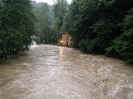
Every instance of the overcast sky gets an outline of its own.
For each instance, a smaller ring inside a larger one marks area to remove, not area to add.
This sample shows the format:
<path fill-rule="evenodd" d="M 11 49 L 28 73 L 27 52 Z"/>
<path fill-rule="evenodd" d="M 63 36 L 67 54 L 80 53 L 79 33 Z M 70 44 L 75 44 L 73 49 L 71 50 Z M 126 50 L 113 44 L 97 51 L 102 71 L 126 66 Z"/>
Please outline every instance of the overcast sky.
<path fill-rule="evenodd" d="M 53 4 L 53 0 L 34 0 L 37 2 L 46 2 L 51 5 Z M 69 4 L 72 0 L 67 0 Z"/>

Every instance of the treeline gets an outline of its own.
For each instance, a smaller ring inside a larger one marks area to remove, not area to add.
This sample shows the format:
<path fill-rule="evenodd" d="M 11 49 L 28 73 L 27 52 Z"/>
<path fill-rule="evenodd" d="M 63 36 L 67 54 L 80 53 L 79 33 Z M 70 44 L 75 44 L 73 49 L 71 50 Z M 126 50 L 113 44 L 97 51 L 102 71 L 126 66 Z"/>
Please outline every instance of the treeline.
<path fill-rule="evenodd" d="M 0 57 L 5 57 L 5 58 L 10 55 L 16 54 L 20 51 L 23 51 L 28 49 L 28 46 L 31 42 L 31 35 L 34 35 L 35 33 L 35 28 L 34 24 L 36 19 L 35 18 L 34 14 L 32 10 L 31 1 L 29 0 L 1 0 L 0 5 Z"/>
<path fill-rule="evenodd" d="M 57 35 L 54 31 L 53 27 L 52 27 L 54 19 L 54 14 L 52 10 L 53 10 L 53 6 L 51 6 L 46 3 L 40 3 L 35 6 L 34 7 L 34 11 L 37 21 L 36 25 L 37 27 L 38 32 L 37 37 L 38 37 L 37 42 L 39 44 L 43 43 L 48 44 L 53 44 L 57 42 L 56 39 L 57 41 L 56 35 Z"/>
<path fill-rule="evenodd" d="M 39 44 L 43 43 L 48 44 L 57 44 L 58 42 L 61 38 L 61 32 L 64 32 L 64 22 L 65 18 L 64 20 L 66 14 L 68 10 L 68 4 L 66 0 L 56 0 L 54 5 L 49 5 L 46 3 L 36 3 L 34 0 L 32 3 L 34 6 L 34 12 L 37 19 L 37 23 L 36 24 L 38 32 L 37 37 L 38 35 L 39 39 L 37 39 L 37 43 Z"/>
<path fill-rule="evenodd" d="M 48 44 L 58 44 L 58 42 L 61 38 L 61 32 L 64 32 L 64 22 L 65 16 L 68 10 L 68 4 L 66 0 L 56 0 L 54 5 L 49 5 L 46 3 L 40 2 L 42 3 L 38 3 L 34 1 L 28 0 L 0 0 L 0 58 L 3 57 L 7 58 L 7 56 L 11 56 L 15 54 L 15 56 L 18 52 L 27 50 L 29 46 L 30 45 L 31 45 L 33 40 L 37 40 L 35 41 L 39 44 L 43 43 Z"/>
<path fill-rule="evenodd" d="M 57 41 L 61 39 L 61 32 L 68 32 L 72 36 L 73 46 L 79 48 L 83 52 L 88 53 L 103 54 L 123 59 L 128 63 L 133 64 L 133 0 L 77 0 L 73 0 L 70 6 L 66 0 L 55 0 L 55 5 L 49 5 L 46 3 L 39 3 L 39 4 L 34 1 L 26 0 L 1 0 L 0 3 L 0 57 L 6 57 L 11 54 L 16 54 L 20 51 L 26 50 L 31 43 L 31 36 L 35 36 L 36 42 L 39 43 L 57 44 Z"/>
<path fill-rule="evenodd" d="M 86 53 L 106 54 L 106 55 L 115 57 L 123 59 L 128 63 L 132 63 L 133 65 L 133 0 L 84 0 L 73 0 L 72 4 L 70 5 L 69 12 L 66 17 L 66 30 L 72 37 L 74 46 L 79 48 L 82 51 Z"/>

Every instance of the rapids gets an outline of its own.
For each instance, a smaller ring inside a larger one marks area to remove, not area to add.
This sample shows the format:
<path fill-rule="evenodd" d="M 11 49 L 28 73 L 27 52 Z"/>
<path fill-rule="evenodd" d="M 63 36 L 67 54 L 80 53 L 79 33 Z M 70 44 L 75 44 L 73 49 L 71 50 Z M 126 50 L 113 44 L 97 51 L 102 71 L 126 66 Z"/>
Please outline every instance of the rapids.
<path fill-rule="evenodd" d="M 27 53 L 16 58 L 9 59 L 5 60 L 0 60 L 0 99 L 133 99 L 133 67 L 128 66 L 121 61 L 116 59 L 111 58 L 101 55 L 94 55 L 84 54 L 77 50 L 76 49 L 57 46 L 49 45 L 33 45 Z"/>

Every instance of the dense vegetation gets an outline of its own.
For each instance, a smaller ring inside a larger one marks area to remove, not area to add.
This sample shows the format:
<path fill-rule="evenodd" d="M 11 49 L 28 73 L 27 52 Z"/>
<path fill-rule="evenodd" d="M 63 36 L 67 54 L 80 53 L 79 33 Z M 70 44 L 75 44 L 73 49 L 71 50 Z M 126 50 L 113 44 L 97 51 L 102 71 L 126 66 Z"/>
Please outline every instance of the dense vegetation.
<path fill-rule="evenodd" d="M 43 4 L 35 6 L 34 5 L 34 10 L 37 20 L 36 26 L 37 26 L 38 31 L 38 35 L 37 35 L 39 38 L 37 43 L 50 43 L 48 44 L 53 43 L 55 42 L 55 40 L 54 35 L 55 37 L 55 35 L 52 29 L 52 25 L 53 21 L 51 22 L 50 22 L 52 18 L 52 16 L 50 14 L 50 7 L 45 3 L 43 3 Z"/>
<path fill-rule="evenodd" d="M 65 31 L 64 30 L 64 19 L 68 9 L 68 5 L 66 1 L 67 0 L 56 0 L 54 5 L 49 5 L 46 3 L 40 2 L 42 3 L 38 3 L 34 1 L 28 0 L 0 0 L 0 14 L 1 12 L 0 19 L 0 57 L 4 57 L 7 58 L 7 56 L 11 56 L 15 54 L 15 56 L 18 52 L 22 51 L 27 50 L 29 45 L 32 44 L 32 40 L 36 40 L 38 44 L 42 43 L 51 44 L 57 44 L 57 43 L 61 36 L 61 32 Z"/>
<path fill-rule="evenodd" d="M 57 44 L 58 42 L 58 40 L 62 39 L 60 38 L 61 36 L 61 32 L 64 32 L 64 20 L 65 14 L 66 14 L 68 9 L 68 5 L 66 1 L 64 0 L 57 0 L 54 5 L 49 5 L 46 3 L 42 3 L 36 4 L 34 0 L 33 4 L 34 6 L 34 10 L 38 23 L 37 21 L 38 31 L 39 29 L 38 34 L 39 40 L 38 38 L 38 43 L 53 44 Z"/>
<path fill-rule="evenodd" d="M 106 54 L 106 55 L 120 58 L 124 59 L 128 63 L 133 63 L 133 15 L 133 0 L 126 0 L 128 1 L 122 0 L 73 0 L 72 4 L 70 5 L 69 12 L 66 17 L 66 31 L 72 36 L 73 40 L 73 45 L 77 47 L 82 51 L 86 53 L 93 53 Z"/>
<path fill-rule="evenodd" d="M 41 43 L 56 44 L 60 38 L 62 32 L 68 32 L 68 34 L 72 36 L 73 46 L 79 48 L 82 52 L 89 53 L 102 54 L 123 59 L 128 63 L 133 64 L 133 7 L 133 0 L 77 0 L 73 0 L 70 6 L 66 0 L 55 0 L 55 5 L 49 5 L 46 3 L 36 3 L 35 1 L 25 0 L 0 0 L 0 14 L 1 12 L 0 19 L 0 57 L 7 57 L 7 55 L 15 54 L 19 51 L 23 51 L 29 48 L 27 47 L 31 42 L 31 36 L 36 37 L 37 43 Z M 33 6 L 32 8 L 31 3 Z"/>
<path fill-rule="evenodd" d="M 13 54 L 17 54 L 19 50 L 20 51 L 23 51 L 29 48 L 28 47 L 28 46 L 31 42 L 31 35 L 35 34 L 34 25 L 35 19 L 34 15 L 32 11 L 32 7 L 30 1 L 31 0 L 1 0 L 0 5 L 0 38 L 0 57 L 5 57 L 5 58 L 9 55 Z"/>

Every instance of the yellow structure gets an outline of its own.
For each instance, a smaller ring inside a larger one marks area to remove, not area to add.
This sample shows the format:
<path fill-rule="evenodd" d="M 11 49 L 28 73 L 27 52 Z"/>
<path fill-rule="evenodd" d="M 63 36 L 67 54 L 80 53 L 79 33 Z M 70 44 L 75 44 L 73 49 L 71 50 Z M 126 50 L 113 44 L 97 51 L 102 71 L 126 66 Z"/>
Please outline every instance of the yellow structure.
<path fill-rule="evenodd" d="M 61 45 L 65 47 L 72 47 L 71 41 L 71 37 L 66 33 L 62 33 L 62 36 Z"/>

